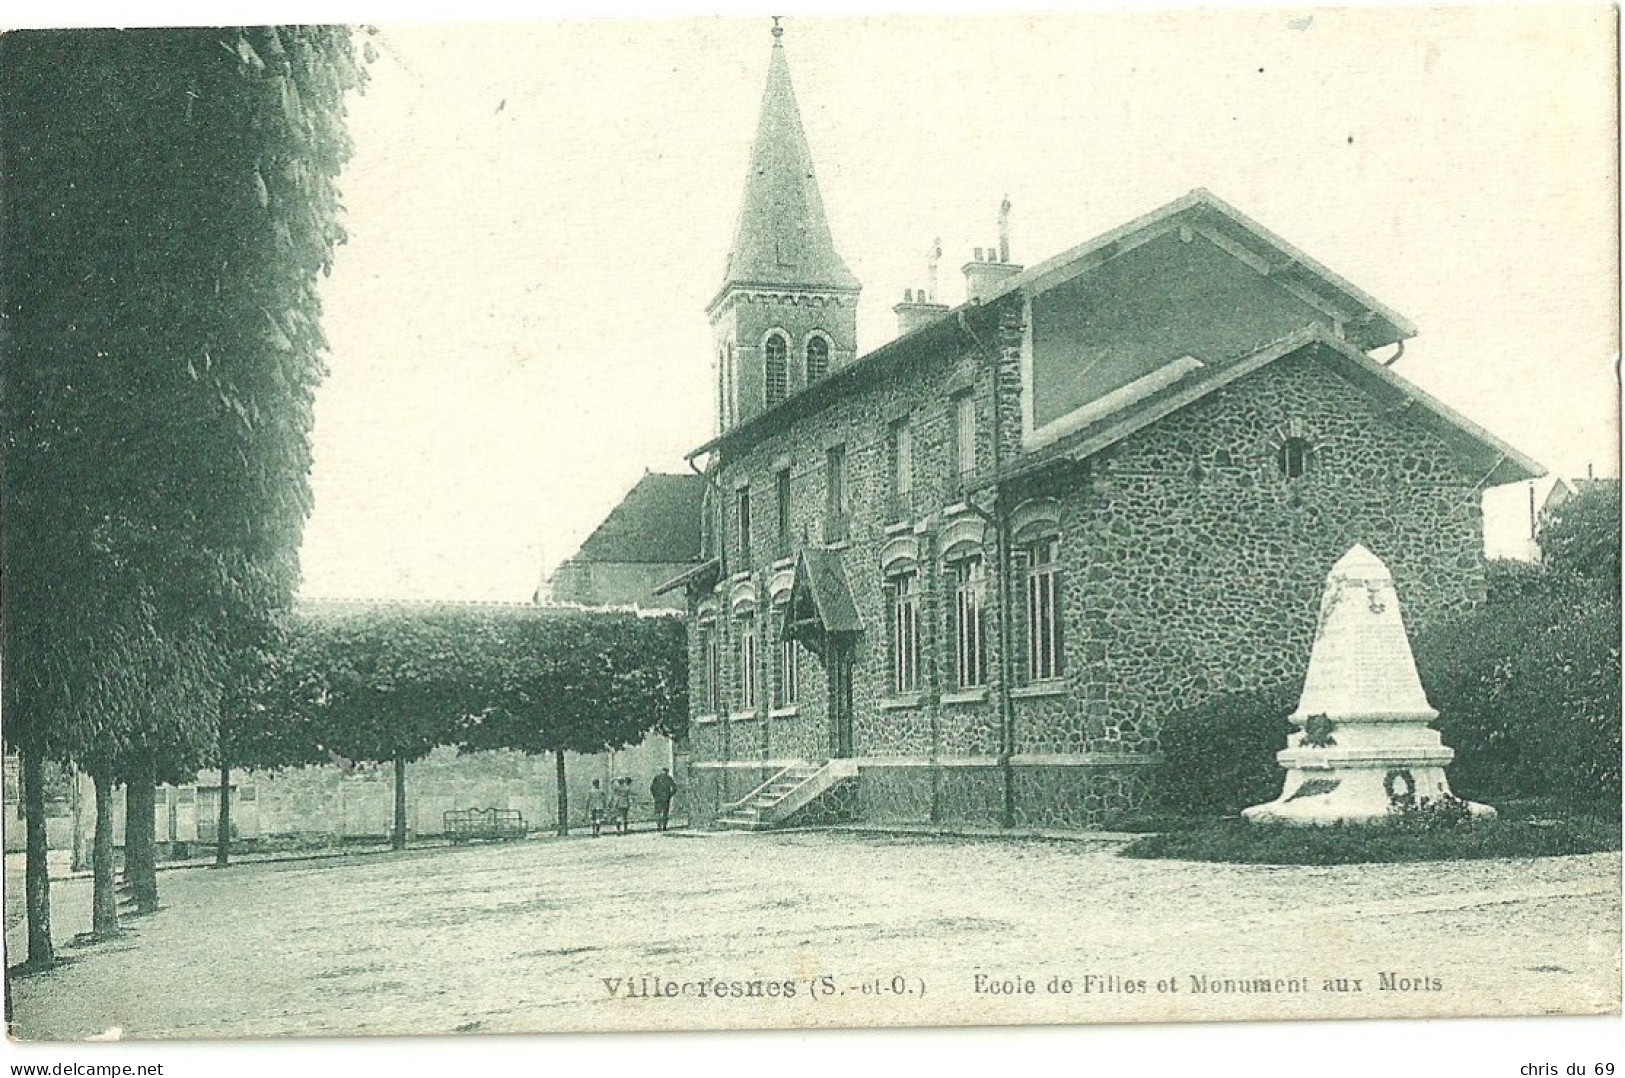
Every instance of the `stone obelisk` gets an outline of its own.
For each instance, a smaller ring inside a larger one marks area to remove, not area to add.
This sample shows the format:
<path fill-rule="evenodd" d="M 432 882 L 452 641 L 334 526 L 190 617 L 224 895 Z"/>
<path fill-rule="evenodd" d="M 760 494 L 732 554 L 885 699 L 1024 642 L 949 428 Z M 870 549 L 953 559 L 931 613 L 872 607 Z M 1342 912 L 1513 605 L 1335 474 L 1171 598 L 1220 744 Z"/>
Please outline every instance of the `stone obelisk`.
<path fill-rule="evenodd" d="M 1282 794 L 1277 800 L 1243 810 L 1246 819 L 1304 824 L 1378 821 L 1391 817 L 1395 804 L 1433 802 L 1451 796 L 1444 769 L 1455 756 L 1429 724 L 1437 716 L 1422 688 L 1403 622 L 1393 578 L 1385 564 L 1363 545 L 1355 545 L 1331 569 L 1323 592 L 1317 628 L 1300 704 L 1290 718 L 1296 728 L 1276 760 L 1287 772 Z M 1474 816 L 1493 816 L 1492 807 L 1469 804 Z"/>

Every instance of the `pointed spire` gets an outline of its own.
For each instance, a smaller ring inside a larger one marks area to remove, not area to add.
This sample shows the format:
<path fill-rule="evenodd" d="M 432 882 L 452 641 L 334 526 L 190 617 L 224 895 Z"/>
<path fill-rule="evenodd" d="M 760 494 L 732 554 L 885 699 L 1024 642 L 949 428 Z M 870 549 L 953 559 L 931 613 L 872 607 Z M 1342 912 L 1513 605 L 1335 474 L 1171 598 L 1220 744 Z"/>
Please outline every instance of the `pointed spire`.
<path fill-rule="evenodd" d="M 734 240 L 722 288 L 745 284 L 808 288 L 858 289 L 859 283 L 835 250 L 792 86 L 782 37 L 783 29 L 775 21 L 767 82 Z"/>

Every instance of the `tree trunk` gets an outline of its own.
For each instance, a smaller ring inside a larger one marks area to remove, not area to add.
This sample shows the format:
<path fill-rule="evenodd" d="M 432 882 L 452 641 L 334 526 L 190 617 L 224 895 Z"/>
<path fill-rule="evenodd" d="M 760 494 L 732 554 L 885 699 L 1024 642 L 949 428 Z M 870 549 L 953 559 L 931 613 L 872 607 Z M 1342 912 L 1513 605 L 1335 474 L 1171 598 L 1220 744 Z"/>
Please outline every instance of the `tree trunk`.
<path fill-rule="evenodd" d="M 566 837 L 569 833 L 569 818 L 565 752 L 558 749 L 555 753 L 557 801 L 557 825 L 556 832 L 559 837 Z"/>
<path fill-rule="evenodd" d="M 222 761 L 220 768 L 220 786 L 215 863 L 215 867 L 228 867 L 231 839 L 231 772 L 229 763 Z"/>
<path fill-rule="evenodd" d="M 157 912 L 159 901 L 156 867 L 155 802 L 156 773 L 154 759 L 148 754 L 143 754 L 136 761 L 126 789 L 125 848 L 124 853 L 125 879 L 132 886 L 136 914 L 146 914 Z"/>
<path fill-rule="evenodd" d="M 119 934 L 114 876 L 114 835 L 112 805 L 113 781 L 106 771 L 93 774 L 96 794 L 96 824 L 92 855 L 93 882 L 92 937 L 96 939 L 111 939 Z"/>
<path fill-rule="evenodd" d="M 397 850 L 405 850 L 407 842 L 406 789 L 406 759 L 401 756 L 395 756 L 394 763 L 395 797 L 394 806 L 394 818 L 392 838 L 392 847 Z"/>
<path fill-rule="evenodd" d="M 50 919 L 50 898 L 48 864 L 48 846 L 44 782 L 44 757 L 40 749 L 24 747 L 21 752 L 23 795 L 26 841 L 26 907 L 28 930 L 28 967 L 35 969 L 49 968 L 55 961 Z"/>

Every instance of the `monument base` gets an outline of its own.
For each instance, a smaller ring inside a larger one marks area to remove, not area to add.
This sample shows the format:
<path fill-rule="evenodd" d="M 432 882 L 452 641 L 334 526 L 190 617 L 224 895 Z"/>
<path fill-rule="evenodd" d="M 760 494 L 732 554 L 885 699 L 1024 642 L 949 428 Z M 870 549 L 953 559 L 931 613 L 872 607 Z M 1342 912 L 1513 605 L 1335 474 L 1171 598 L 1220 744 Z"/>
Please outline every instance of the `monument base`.
<path fill-rule="evenodd" d="M 1436 803 L 1452 796 L 1442 762 L 1405 760 L 1335 760 L 1335 751 L 1314 753 L 1312 759 L 1303 759 L 1307 750 L 1288 750 L 1279 754 L 1288 770 L 1281 798 L 1245 809 L 1241 816 L 1249 821 L 1310 825 L 1328 825 L 1342 823 L 1381 823 L 1396 817 L 1396 804 Z M 1486 805 L 1464 802 L 1472 818 L 1493 818 L 1496 810 Z"/>

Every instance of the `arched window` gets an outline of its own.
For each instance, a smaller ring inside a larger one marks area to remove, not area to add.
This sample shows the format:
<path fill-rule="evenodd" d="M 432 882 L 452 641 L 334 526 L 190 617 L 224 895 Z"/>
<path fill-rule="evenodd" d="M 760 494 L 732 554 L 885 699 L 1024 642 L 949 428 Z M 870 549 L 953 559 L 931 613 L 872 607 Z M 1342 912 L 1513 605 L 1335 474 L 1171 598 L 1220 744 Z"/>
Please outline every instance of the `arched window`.
<path fill-rule="evenodd" d="M 782 333 L 774 332 L 767 337 L 764 344 L 766 406 L 771 407 L 783 401 L 789 393 L 788 341 Z"/>
<path fill-rule="evenodd" d="M 911 561 L 903 561 L 894 566 L 885 580 L 884 589 L 888 613 L 891 693 L 895 696 L 906 696 L 919 691 L 921 646 L 920 634 L 921 618 L 920 576 L 917 565 Z"/>
<path fill-rule="evenodd" d="M 829 369 L 829 344 L 826 338 L 816 335 L 809 338 L 806 347 L 806 380 L 809 385 L 825 377 Z"/>
<path fill-rule="evenodd" d="M 984 564 L 980 550 L 975 548 L 962 548 L 963 552 L 956 552 L 945 562 L 951 590 L 951 602 L 947 604 L 948 622 L 948 637 L 954 647 L 952 668 L 955 688 L 962 690 L 983 687 L 987 680 L 984 613 L 986 582 Z"/>
<path fill-rule="evenodd" d="M 1022 639 L 1016 645 L 1018 654 L 1024 654 L 1024 668 L 1021 672 L 1028 684 L 1059 680 L 1064 674 L 1063 620 L 1059 522 L 1059 504 L 1052 499 L 1045 498 L 1023 503 L 1012 512 L 1013 570 L 1024 594 L 1025 616 L 1014 618 L 1014 627 Z"/>
<path fill-rule="evenodd" d="M 1308 469 L 1310 461 L 1310 448 L 1306 439 L 1298 436 L 1290 436 L 1283 441 L 1278 452 L 1278 466 L 1283 477 L 1289 480 L 1301 479 Z"/>

